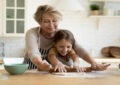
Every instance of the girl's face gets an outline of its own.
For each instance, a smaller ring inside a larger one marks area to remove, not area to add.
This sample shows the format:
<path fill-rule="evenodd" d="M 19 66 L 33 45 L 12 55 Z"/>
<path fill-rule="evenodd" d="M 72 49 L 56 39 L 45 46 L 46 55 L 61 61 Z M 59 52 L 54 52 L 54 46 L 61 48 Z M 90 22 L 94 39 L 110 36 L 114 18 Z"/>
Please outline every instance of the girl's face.
<path fill-rule="evenodd" d="M 56 49 L 60 55 L 65 56 L 69 53 L 72 48 L 72 44 L 68 41 L 64 39 L 61 40 L 56 43 L 55 44 Z"/>
<path fill-rule="evenodd" d="M 42 21 L 40 23 L 41 28 L 43 32 L 48 33 L 55 33 L 56 29 L 57 31 L 58 24 L 58 20 L 54 18 L 54 17 L 47 14 L 44 14 L 42 18 Z"/>

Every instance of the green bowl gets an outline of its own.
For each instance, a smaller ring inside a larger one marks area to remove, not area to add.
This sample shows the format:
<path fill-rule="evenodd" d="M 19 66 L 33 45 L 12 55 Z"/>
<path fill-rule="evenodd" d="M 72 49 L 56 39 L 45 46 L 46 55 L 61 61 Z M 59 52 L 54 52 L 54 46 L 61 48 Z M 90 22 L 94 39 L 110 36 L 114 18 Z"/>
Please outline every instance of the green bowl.
<path fill-rule="evenodd" d="M 17 75 L 22 74 L 27 70 L 28 66 L 28 64 L 4 64 L 4 67 L 7 72 L 12 75 Z"/>

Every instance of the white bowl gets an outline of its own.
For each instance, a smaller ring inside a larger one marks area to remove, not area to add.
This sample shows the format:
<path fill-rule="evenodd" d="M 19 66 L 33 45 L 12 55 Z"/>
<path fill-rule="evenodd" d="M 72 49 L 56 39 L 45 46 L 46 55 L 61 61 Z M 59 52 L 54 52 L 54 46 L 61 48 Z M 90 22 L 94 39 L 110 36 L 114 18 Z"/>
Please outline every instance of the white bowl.
<path fill-rule="evenodd" d="M 3 63 L 6 64 L 22 64 L 24 62 L 24 58 L 20 58 L 14 57 L 9 58 L 5 57 L 4 59 L 3 57 Z"/>

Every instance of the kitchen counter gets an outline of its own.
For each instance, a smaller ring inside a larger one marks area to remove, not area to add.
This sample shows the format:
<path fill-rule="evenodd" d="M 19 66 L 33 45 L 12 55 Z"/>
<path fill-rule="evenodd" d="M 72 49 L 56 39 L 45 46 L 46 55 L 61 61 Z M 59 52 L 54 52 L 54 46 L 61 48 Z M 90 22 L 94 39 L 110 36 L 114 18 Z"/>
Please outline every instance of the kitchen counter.
<path fill-rule="evenodd" d="M 6 80 L 0 80 L 0 85 L 120 85 L 120 74 L 118 75 L 108 75 L 102 78 L 89 78 L 73 77 L 57 77 L 54 75 L 49 74 L 51 73 L 43 73 L 39 72 L 27 71 L 22 75 L 9 75 L 6 71 L 2 70 L 4 71 L 0 71 L 5 75 L 7 75 L 10 77 Z"/>

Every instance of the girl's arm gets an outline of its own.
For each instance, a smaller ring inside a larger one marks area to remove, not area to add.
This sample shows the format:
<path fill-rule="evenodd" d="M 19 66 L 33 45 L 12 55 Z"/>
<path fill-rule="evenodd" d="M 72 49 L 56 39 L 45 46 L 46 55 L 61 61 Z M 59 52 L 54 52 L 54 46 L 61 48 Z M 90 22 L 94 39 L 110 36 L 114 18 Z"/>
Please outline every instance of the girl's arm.
<path fill-rule="evenodd" d="M 74 50 L 73 49 L 69 52 L 69 56 L 72 58 L 73 62 L 73 68 L 75 68 L 77 72 L 85 72 L 87 69 L 84 67 L 80 67 L 80 62 L 78 57 L 76 56 L 78 56 Z"/>
<path fill-rule="evenodd" d="M 56 58 L 57 54 L 56 49 L 55 48 L 51 48 L 49 51 L 48 55 L 48 59 L 53 66 L 54 64 L 54 66 L 58 64 L 60 61 Z"/>
<path fill-rule="evenodd" d="M 50 49 L 50 50 L 48 54 L 48 59 L 53 66 L 55 66 L 55 70 L 54 68 L 55 72 L 57 70 L 60 72 L 66 72 L 65 66 L 66 68 L 66 66 L 59 61 L 56 57 L 57 56 L 57 52 L 56 52 L 55 48 L 54 48 Z"/>
<path fill-rule="evenodd" d="M 57 59 L 55 54 L 49 54 L 48 56 L 48 60 L 49 60 L 51 64 L 55 66 L 56 65 L 61 62 Z"/>
<path fill-rule="evenodd" d="M 73 49 L 69 52 L 69 55 L 72 59 L 74 64 L 75 63 L 79 63 L 79 57 L 78 59 L 77 55 Z"/>

